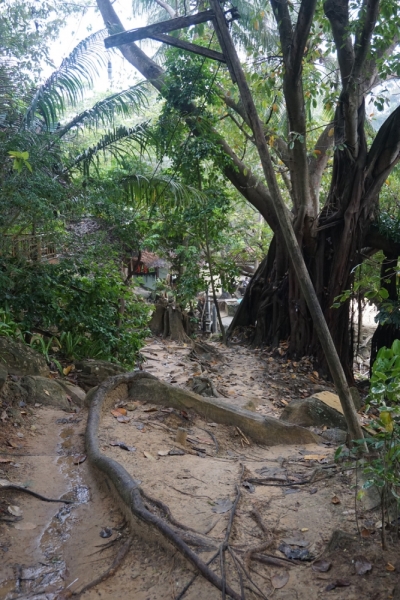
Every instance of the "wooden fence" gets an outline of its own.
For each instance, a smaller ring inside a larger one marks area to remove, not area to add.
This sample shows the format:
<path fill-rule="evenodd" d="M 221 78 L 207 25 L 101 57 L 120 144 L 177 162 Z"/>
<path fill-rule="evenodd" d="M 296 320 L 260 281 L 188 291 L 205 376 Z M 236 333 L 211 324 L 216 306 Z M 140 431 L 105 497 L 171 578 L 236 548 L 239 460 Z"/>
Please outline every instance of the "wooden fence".
<path fill-rule="evenodd" d="M 55 242 L 50 237 L 45 234 L 34 235 L 30 234 L 25 234 L 14 236 L 11 234 L 5 234 L 0 239 L 0 256 L 15 257 L 23 258 L 30 261 L 37 261 L 41 262 L 48 261 L 52 262 L 57 258 Z"/>

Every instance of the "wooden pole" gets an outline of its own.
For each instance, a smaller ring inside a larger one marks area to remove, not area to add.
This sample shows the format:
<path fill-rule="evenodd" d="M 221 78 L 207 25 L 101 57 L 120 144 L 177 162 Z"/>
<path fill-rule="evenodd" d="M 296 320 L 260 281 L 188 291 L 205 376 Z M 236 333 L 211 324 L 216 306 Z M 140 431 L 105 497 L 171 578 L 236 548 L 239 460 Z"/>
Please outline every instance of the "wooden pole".
<path fill-rule="evenodd" d="M 237 81 L 242 103 L 247 113 L 263 168 L 268 187 L 273 199 L 279 224 L 286 243 L 290 258 L 310 313 L 340 399 L 341 404 L 350 435 L 352 440 L 362 439 L 363 435 L 343 369 L 306 266 L 286 207 L 277 182 L 265 136 L 251 93 L 229 32 L 223 11 L 218 0 L 209 0 L 215 16 L 215 30 L 233 79 Z"/>

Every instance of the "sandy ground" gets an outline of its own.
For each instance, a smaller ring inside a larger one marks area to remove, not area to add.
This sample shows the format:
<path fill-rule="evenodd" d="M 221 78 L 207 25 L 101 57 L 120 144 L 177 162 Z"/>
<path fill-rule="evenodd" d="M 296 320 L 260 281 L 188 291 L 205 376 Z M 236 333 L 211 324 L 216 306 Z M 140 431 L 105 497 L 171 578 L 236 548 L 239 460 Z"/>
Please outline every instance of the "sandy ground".
<path fill-rule="evenodd" d="M 237 429 L 208 422 L 194 415 L 128 400 L 122 387 L 114 403 L 126 403 L 129 422 L 121 424 L 109 410 L 104 416 L 99 437 L 102 452 L 122 463 L 147 494 L 168 504 L 175 519 L 208 537 L 210 546 L 217 546 L 223 541 L 236 497 L 240 494 L 229 542 L 234 557 L 226 553 L 226 579 L 238 592 L 242 575 L 244 598 L 273 598 L 288 600 L 309 600 L 331 598 L 342 600 L 400 600 L 400 562 L 397 543 L 389 536 L 389 550 L 381 551 L 379 513 L 365 512 L 355 503 L 353 470 L 345 465 L 335 465 L 332 459 L 335 447 L 327 445 L 261 447 L 244 438 Z M 0 491 L 0 599 L 60 600 L 80 591 L 84 586 L 109 568 L 128 533 L 118 506 L 102 482 L 95 480 L 86 462 L 75 464 L 84 452 L 83 436 L 86 414 L 71 415 L 49 408 L 35 408 L 22 427 L 3 428 L 0 433 L 0 478 L 22 484 L 49 497 L 75 499 L 74 505 L 47 503 L 18 492 Z M 224 360 L 191 360 L 190 349 L 151 340 L 143 354 L 149 357 L 144 367 L 164 380 L 186 387 L 197 372 L 209 375 L 225 401 L 275 416 L 290 399 L 329 388 L 307 362 L 292 363 L 242 348 L 219 349 Z M 132 549 L 116 574 L 81 596 L 87 600 L 131 597 L 137 600 L 175 600 L 194 572 L 175 552 L 167 551 L 149 540 L 134 538 Z M 199 577 L 183 597 L 188 600 L 221 598 L 221 593 Z M 246 552 L 256 547 L 261 555 L 285 558 L 285 551 L 307 560 L 283 561 L 277 567 L 255 561 L 246 562 Z M 340 529 L 356 538 L 340 538 L 337 544 L 328 545 L 333 533 Z M 177 427 L 185 427 L 188 438 L 185 447 L 176 442 Z M 207 562 L 216 550 L 198 546 L 199 555 Z M 322 558 L 332 566 L 322 573 L 314 560 Z M 8 510 L 9 505 L 23 510 L 19 521 Z M 356 573 L 359 563 L 371 567 L 362 575 Z M 219 573 L 219 561 L 213 567 Z"/>

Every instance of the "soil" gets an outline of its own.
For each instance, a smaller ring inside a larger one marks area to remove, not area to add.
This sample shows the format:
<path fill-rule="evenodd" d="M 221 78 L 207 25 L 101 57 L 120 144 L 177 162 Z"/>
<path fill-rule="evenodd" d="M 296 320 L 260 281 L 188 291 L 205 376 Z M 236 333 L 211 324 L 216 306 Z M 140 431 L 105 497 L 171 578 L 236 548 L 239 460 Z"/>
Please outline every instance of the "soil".
<path fill-rule="evenodd" d="M 104 414 L 99 435 L 101 451 L 122 464 L 147 494 L 168 504 L 175 519 L 207 536 L 210 546 L 217 547 L 223 541 L 232 512 L 232 504 L 240 493 L 229 542 L 236 560 L 226 553 L 227 581 L 239 592 L 238 564 L 246 562 L 248 578 L 241 569 L 245 599 L 273 596 L 279 600 L 309 600 L 331 598 L 342 600 L 367 600 L 400 599 L 400 561 L 394 532 L 388 530 L 388 551 L 380 547 L 380 512 L 364 511 L 355 503 L 354 472 L 345 465 L 336 465 L 333 460 L 335 445 L 323 445 L 262 447 L 252 443 L 234 428 L 207 422 L 198 416 L 128 399 L 123 385 L 115 392 L 115 403 L 124 402 L 130 422 L 121 424 L 111 413 Z M 100 479 L 95 477 L 84 458 L 85 410 L 73 415 L 48 407 L 33 407 L 31 414 L 21 414 L 21 424 L 5 423 L 0 424 L 0 478 L 25 486 L 48 497 L 74 500 L 73 504 L 43 502 L 26 494 L 0 488 L 0 599 L 60 600 L 75 594 L 109 568 L 130 534 L 118 502 Z M 143 353 L 148 357 L 144 367 L 164 381 L 190 387 L 190 378 L 199 373 L 210 377 L 224 400 L 275 417 L 289 401 L 331 387 L 317 376 L 307 358 L 297 363 L 241 347 L 227 348 L 212 344 L 219 354 L 191 354 L 191 347 L 151 339 Z M 115 574 L 80 596 L 86 600 L 130 597 L 140 600 L 175 599 L 193 576 L 193 569 L 174 551 L 167 550 L 151 541 L 134 537 L 130 551 Z M 184 596 L 187 600 L 221 598 L 221 593 L 199 576 Z M 245 551 L 263 546 L 259 554 L 281 558 L 280 567 L 246 560 Z M 188 438 L 184 447 L 175 440 L 178 427 L 186 430 Z M 216 548 L 198 547 L 202 559 L 208 561 Z M 285 561 L 284 544 L 302 559 Z M 332 564 L 327 572 L 319 572 L 315 558 Z M 22 518 L 11 515 L 9 505 L 22 509 Z M 360 564 L 368 570 L 362 576 L 355 573 Z M 219 559 L 212 564 L 219 573 Z"/>

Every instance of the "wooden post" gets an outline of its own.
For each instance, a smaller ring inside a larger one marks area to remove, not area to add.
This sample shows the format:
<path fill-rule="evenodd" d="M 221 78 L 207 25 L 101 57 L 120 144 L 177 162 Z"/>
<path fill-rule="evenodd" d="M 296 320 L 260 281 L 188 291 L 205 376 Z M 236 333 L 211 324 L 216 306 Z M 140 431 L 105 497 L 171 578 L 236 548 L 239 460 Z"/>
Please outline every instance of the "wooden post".
<path fill-rule="evenodd" d="M 242 103 L 247 113 L 263 168 L 267 184 L 273 199 L 279 224 L 286 243 L 291 261 L 316 329 L 318 337 L 326 357 L 327 362 L 338 393 L 350 435 L 352 440 L 363 438 L 363 434 L 352 399 L 342 366 L 316 294 L 293 229 L 289 214 L 279 189 L 262 125 L 260 120 L 248 85 L 229 32 L 223 11 L 218 0 L 210 0 L 210 4 L 215 14 L 215 30 L 228 65 L 232 79 L 237 81 Z"/>

